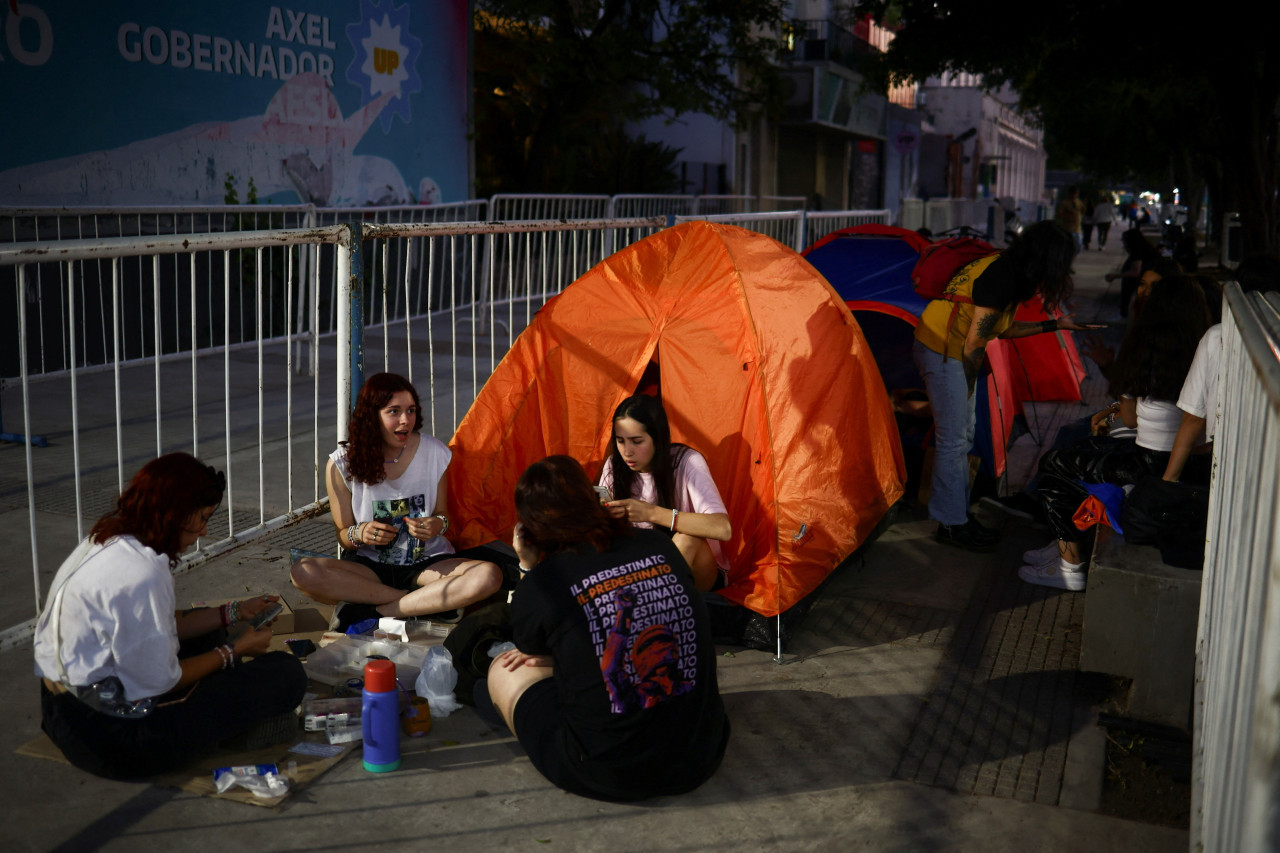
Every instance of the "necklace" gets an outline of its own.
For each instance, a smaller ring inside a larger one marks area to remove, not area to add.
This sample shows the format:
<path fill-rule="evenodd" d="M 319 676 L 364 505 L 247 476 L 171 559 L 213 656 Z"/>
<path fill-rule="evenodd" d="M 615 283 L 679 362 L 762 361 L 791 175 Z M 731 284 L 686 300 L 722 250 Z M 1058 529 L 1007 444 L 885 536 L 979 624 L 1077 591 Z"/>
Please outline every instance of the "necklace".
<path fill-rule="evenodd" d="M 383 461 L 387 464 L 393 464 L 399 461 L 404 451 L 407 446 L 407 441 L 405 447 L 402 447 L 400 451 L 394 459 L 389 459 Z"/>

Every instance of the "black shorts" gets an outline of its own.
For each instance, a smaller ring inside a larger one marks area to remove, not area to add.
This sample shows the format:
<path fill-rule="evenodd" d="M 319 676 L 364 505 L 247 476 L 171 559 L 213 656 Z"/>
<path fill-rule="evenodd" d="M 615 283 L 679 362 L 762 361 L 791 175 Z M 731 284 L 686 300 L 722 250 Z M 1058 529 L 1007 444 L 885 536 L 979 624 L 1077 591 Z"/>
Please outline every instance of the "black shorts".
<path fill-rule="evenodd" d="M 601 794 L 588 788 L 571 770 L 563 730 L 563 715 L 560 711 L 558 693 L 554 676 L 531 684 L 518 698 L 512 716 L 518 741 L 527 754 L 533 767 L 553 784 L 562 789 L 583 796 L 601 799 Z"/>
<path fill-rule="evenodd" d="M 681 755 L 674 761 L 667 755 L 656 767 L 652 756 L 633 761 L 624 758 L 607 762 L 588 759 L 581 744 L 565 725 L 565 716 L 559 700 L 559 690 L 554 676 L 531 684 L 518 699 L 512 714 L 517 739 L 535 768 L 549 781 L 561 789 L 581 796 L 608 801 L 628 801 L 685 793 L 699 786 L 719 768 L 729 736 L 729 725 L 726 717 L 718 741 L 704 744 Z"/>
<path fill-rule="evenodd" d="M 350 551 L 343 551 L 342 559 L 361 564 L 373 571 L 382 584 L 400 590 L 407 591 L 416 590 L 418 577 L 423 570 L 438 562 L 449 559 L 481 560 L 495 563 L 500 568 L 503 578 L 502 590 L 514 589 L 520 575 L 518 559 L 490 546 L 479 546 L 451 553 L 436 554 L 412 564 L 400 565 L 380 563 Z"/>

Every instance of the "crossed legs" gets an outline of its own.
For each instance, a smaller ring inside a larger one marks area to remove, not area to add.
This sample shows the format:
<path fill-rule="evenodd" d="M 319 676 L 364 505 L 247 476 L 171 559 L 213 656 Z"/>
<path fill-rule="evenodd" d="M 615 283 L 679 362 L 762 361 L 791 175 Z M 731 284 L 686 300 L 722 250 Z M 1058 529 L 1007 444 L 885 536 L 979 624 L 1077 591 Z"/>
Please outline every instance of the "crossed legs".
<path fill-rule="evenodd" d="M 489 597 L 502 587 L 502 571 L 493 562 L 464 558 L 451 558 L 437 561 L 420 571 L 414 581 L 415 586 L 407 591 L 385 584 L 374 571 L 361 563 L 330 558 L 304 558 L 291 567 L 290 574 L 293 585 L 314 600 L 324 603 L 343 601 L 373 604 L 383 616 L 399 617 L 423 615 L 456 609 Z"/>

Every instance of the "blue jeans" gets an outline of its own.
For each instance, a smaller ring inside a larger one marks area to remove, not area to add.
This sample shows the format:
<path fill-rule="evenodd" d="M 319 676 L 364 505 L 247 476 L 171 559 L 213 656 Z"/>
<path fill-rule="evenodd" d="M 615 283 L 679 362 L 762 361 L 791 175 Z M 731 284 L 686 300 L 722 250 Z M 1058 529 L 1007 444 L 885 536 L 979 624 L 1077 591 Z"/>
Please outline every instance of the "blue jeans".
<path fill-rule="evenodd" d="M 969 396 L 962 362 L 955 358 L 947 359 L 915 340 L 912 352 L 917 368 L 923 379 L 934 416 L 935 432 L 935 454 L 928 510 L 930 518 L 948 526 L 965 524 L 968 520 L 969 496 L 969 468 L 968 455 L 974 440 L 976 410 L 976 395 Z"/>

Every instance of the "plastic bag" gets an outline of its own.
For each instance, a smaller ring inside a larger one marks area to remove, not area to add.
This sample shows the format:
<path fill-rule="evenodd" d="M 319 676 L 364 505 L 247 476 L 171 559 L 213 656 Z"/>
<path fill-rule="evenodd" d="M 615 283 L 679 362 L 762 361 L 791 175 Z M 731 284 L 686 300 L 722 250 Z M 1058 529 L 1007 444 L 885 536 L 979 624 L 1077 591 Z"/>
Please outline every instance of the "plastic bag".
<path fill-rule="evenodd" d="M 487 655 L 492 659 L 507 651 L 515 649 L 517 647 L 513 642 L 507 641 L 505 642 L 495 643 L 487 650 Z"/>
<path fill-rule="evenodd" d="M 430 647 L 423 662 L 421 671 L 415 683 L 415 691 L 419 697 L 427 698 L 432 718 L 442 718 L 462 707 L 456 700 L 454 692 L 458 679 L 458 675 L 454 668 L 450 651 L 442 645 Z"/>
<path fill-rule="evenodd" d="M 289 791 L 289 780 L 279 773 L 277 765 L 270 764 L 236 766 L 220 768 L 214 771 L 215 786 L 217 793 L 224 793 L 234 786 L 239 786 L 249 790 L 255 797 L 270 799 L 284 796 Z"/>

